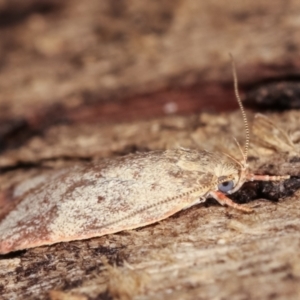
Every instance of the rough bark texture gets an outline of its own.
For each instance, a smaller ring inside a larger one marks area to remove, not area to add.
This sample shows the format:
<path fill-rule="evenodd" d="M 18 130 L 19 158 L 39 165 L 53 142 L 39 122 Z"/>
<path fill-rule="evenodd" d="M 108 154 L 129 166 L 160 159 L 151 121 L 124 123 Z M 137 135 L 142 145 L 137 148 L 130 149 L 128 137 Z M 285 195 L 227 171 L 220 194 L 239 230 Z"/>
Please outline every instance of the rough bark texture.
<path fill-rule="evenodd" d="M 213 201 L 181 212 L 159 223 L 139 229 L 87 240 L 42 247 L 0 257 L 0 295 L 4 299 L 186 299 L 298 299 L 300 292 L 300 223 L 299 202 L 300 172 L 299 145 L 300 141 L 299 84 L 299 21 L 300 5 L 299 1 L 206 1 L 183 0 L 145 1 L 85 1 L 30 0 L 22 1 L 0 0 L 0 219 L 15 204 L 10 201 L 14 185 L 49 168 L 53 169 L 133 152 L 180 147 L 226 150 L 240 158 L 233 136 L 243 145 L 244 133 L 240 112 L 220 113 L 237 106 L 233 94 L 228 52 L 232 52 L 237 62 L 241 91 L 247 104 L 255 111 L 247 111 L 249 119 L 254 125 L 249 160 L 251 170 L 259 174 L 292 175 L 291 179 L 281 183 L 248 183 L 232 197 L 255 208 L 255 214 L 245 214 L 220 206 Z M 268 114 L 269 120 L 253 118 L 257 108 L 278 111 Z M 198 112 L 215 109 L 218 113 Z M 187 115 L 164 116 L 176 113 Z"/>

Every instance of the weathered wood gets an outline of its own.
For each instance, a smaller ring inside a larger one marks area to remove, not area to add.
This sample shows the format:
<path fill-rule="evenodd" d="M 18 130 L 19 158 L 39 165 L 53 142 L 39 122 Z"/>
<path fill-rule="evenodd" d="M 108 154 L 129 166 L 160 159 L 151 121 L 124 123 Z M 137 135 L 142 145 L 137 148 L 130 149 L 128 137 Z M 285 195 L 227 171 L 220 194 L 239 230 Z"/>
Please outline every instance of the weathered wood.
<path fill-rule="evenodd" d="M 240 155 L 232 137 L 243 143 L 244 133 L 240 112 L 222 114 L 198 113 L 202 109 L 232 110 L 237 105 L 233 94 L 228 52 L 232 52 L 236 59 L 242 94 L 252 103 L 264 103 L 269 109 L 299 107 L 297 100 L 299 67 L 299 1 L 230 1 L 156 1 L 78 1 L 37 0 L 11 1 L 0 0 L 0 219 L 12 204 L 10 194 L 15 184 L 42 172 L 47 168 L 57 168 L 137 151 L 183 147 L 229 150 L 236 155 Z M 246 215 L 211 202 L 191 208 L 161 222 L 144 228 L 106 236 L 89 240 L 58 244 L 7 255 L 0 258 L 0 298 L 7 299 L 200 299 L 298 299 L 300 274 L 299 151 L 299 111 L 292 110 L 268 115 L 273 122 L 289 134 L 295 146 L 295 150 L 253 136 L 249 159 L 250 168 L 257 173 L 290 174 L 293 178 L 283 183 L 250 183 L 232 197 L 238 202 L 245 203 L 255 208 L 255 213 Z M 186 117 L 175 116 L 155 117 L 173 113 L 192 114 Z M 248 112 L 249 120 L 254 121 L 253 112 Z M 115 123 L 121 120 L 131 120 L 132 122 Z M 277 203 L 262 198 L 275 200 L 281 198 Z"/>
<path fill-rule="evenodd" d="M 1 257 L 0 287 L 4 299 L 18 298 L 22 295 L 29 299 L 46 297 L 50 290 L 60 291 L 51 294 L 53 299 L 62 299 L 71 293 L 81 297 L 114 297 L 124 299 L 163 299 L 168 295 L 175 299 L 192 299 L 200 295 L 204 298 L 218 297 L 257 298 L 267 298 L 275 294 L 280 298 L 295 297 L 299 291 L 299 271 L 297 266 L 300 260 L 298 253 L 300 221 L 299 216 L 299 192 L 289 196 L 300 187 L 300 180 L 294 177 L 287 182 L 270 184 L 250 183 L 233 197 L 239 202 L 246 202 L 256 209 L 254 214 L 246 215 L 215 204 L 201 205 L 179 213 L 173 217 L 142 229 L 124 232 L 84 241 L 65 243 L 30 250 Z M 238 156 L 238 151 L 231 136 L 236 136 L 242 144 L 242 126 L 239 111 L 229 115 L 215 115 L 203 114 L 196 118 L 170 117 L 164 119 L 132 124 L 123 124 L 123 136 L 108 135 L 105 144 L 100 143 L 98 150 L 101 156 L 105 153 L 110 156 L 115 152 L 122 152 L 131 147 L 151 149 L 158 147 L 181 145 L 192 147 L 203 145 L 210 150 L 217 147 L 226 148 Z M 250 167 L 259 172 L 299 176 L 299 164 L 296 154 L 280 153 L 279 148 L 266 148 L 253 144 L 250 150 Z M 55 148 L 63 152 L 58 157 L 66 156 L 65 142 L 74 140 L 73 130 L 64 130 L 64 140 L 55 134 L 50 147 L 47 142 L 48 134 L 40 140 L 40 155 L 53 155 L 52 160 L 48 157 L 44 164 L 54 167 L 75 164 L 76 160 L 67 161 L 55 159 Z M 3 173 L 0 179 L 3 187 L 38 173 L 43 173 L 43 159 L 39 156 L 29 172 L 19 167 Z M 280 126 L 288 130 L 299 126 L 299 113 L 291 112 L 269 116 Z M 77 128 L 79 142 L 88 137 L 92 140 L 104 135 L 107 129 L 97 126 L 99 131 L 82 131 Z M 80 151 L 85 151 L 85 143 L 80 143 L 70 148 L 74 149 L 73 157 L 79 157 Z M 19 155 L 26 160 L 25 149 L 28 154 L 33 150 L 25 145 L 20 151 L 13 150 L 14 155 Z M 262 197 L 272 199 L 285 198 L 276 203 L 258 199 Z M 131 138 L 127 135 L 134 132 L 135 125 L 141 135 L 132 134 Z M 286 117 L 298 123 L 284 123 Z M 85 156 L 96 157 L 97 151 Z M 148 135 L 148 141 L 140 139 Z M 110 150 L 102 146 L 111 145 Z M 259 292 L 256 286 L 262 284 Z M 2 201 L 1 205 L 6 206 L 6 202 Z M 109 141 L 112 136 L 115 142 Z"/>

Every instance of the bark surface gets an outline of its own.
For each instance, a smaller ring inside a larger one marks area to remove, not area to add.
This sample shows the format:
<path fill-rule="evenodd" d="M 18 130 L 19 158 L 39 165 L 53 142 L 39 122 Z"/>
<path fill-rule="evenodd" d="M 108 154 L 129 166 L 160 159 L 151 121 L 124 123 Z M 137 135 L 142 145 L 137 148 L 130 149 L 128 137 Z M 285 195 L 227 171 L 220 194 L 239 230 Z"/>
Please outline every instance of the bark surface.
<path fill-rule="evenodd" d="M 0 256 L 0 294 L 3 299 L 157 299 L 298 299 L 300 292 L 300 214 L 299 210 L 300 166 L 299 150 L 300 126 L 299 38 L 299 24 L 300 2 L 296 0 L 255 1 L 210 1 L 206 3 L 190 0 L 138 1 L 87 1 L 30 0 L 22 1 L 0 0 L 0 220 L 17 204 L 12 199 L 15 186 L 31 177 L 64 167 L 131 153 L 180 147 L 223 151 L 242 159 L 233 137 L 243 145 L 245 135 L 240 111 L 231 111 L 238 106 L 234 97 L 228 52 L 232 52 L 237 63 L 241 94 L 248 108 L 247 113 L 252 129 L 249 166 L 255 174 L 291 175 L 291 179 L 281 183 L 259 182 L 248 183 L 232 197 L 237 203 L 247 203 L 256 211 L 250 215 L 221 206 L 213 200 L 183 211 L 158 223 L 146 227 L 92 239 L 40 247 Z M 253 116 L 263 110 L 268 119 Z"/>

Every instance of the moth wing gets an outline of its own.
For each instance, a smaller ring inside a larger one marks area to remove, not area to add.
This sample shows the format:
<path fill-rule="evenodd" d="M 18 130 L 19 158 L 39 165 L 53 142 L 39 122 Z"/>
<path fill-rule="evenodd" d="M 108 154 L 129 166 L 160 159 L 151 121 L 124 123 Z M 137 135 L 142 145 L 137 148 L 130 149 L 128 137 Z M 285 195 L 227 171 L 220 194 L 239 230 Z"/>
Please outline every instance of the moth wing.
<path fill-rule="evenodd" d="M 120 170 L 109 170 L 100 174 L 94 170 L 78 169 L 64 171 L 52 177 L 45 183 L 27 192 L 16 208 L 5 217 L 0 224 L 0 253 L 4 254 L 9 252 L 38 246 L 66 241 L 85 239 L 139 227 L 153 223 L 163 219 L 192 204 L 197 198 L 206 194 L 209 190 L 212 175 L 193 172 L 178 174 L 180 167 L 172 170 L 171 165 L 164 165 L 152 166 L 147 164 L 141 169 L 139 164 L 134 161 L 131 166 Z"/>

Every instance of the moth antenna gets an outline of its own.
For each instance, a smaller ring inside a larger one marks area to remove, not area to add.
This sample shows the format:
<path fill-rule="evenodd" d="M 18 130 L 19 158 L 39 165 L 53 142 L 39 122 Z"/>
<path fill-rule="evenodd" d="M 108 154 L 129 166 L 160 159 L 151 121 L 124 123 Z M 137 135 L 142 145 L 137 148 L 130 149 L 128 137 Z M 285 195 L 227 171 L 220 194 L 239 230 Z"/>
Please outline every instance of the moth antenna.
<path fill-rule="evenodd" d="M 250 135 L 248 122 L 247 118 L 241 99 L 239 95 L 238 88 L 238 81 L 235 64 L 232 54 L 230 52 L 229 56 L 230 55 L 232 66 L 232 70 L 234 82 L 234 90 L 236 98 L 240 107 L 243 119 L 245 130 L 246 135 L 246 139 L 244 149 L 244 154 L 243 156 L 245 160 L 245 162 L 247 161 L 249 145 L 250 141 Z"/>

